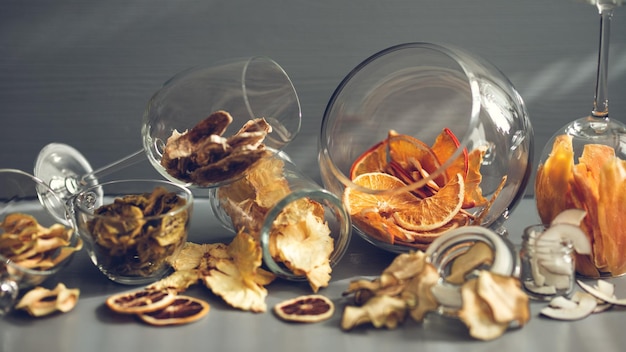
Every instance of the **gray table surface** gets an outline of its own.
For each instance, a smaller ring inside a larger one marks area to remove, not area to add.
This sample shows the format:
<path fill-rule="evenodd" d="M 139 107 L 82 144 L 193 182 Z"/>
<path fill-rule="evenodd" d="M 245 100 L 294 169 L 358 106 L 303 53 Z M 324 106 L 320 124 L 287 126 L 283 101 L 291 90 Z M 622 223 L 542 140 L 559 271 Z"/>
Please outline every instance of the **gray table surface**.
<path fill-rule="evenodd" d="M 317 140 L 323 112 L 335 87 L 350 70 L 369 55 L 395 44 L 418 41 L 449 43 L 464 47 L 492 61 L 511 79 L 526 103 L 535 132 L 537 155 L 555 130 L 572 119 L 586 115 L 592 108 L 598 29 L 597 10 L 573 0 L 535 0 L 513 1 L 491 0 L 360 0 L 356 1 L 334 0 L 236 0 L 112 0 L 108 1 L 46 0 L 1 0 L 0 13 L 0 166 L 31 171 L 39 149 L 51 142 L 68 143 L 82 152 L 95 168 L 103 166 L 141 148 L 140 121 L 146 102 L 166 79 L 186 68 L 232 57 L 267 54 L 281 64 L 290 75 L 301 99 L 303 117 L 301 134 L 285 149 L 302 171 L 318 180 Z M 335 350 L 370 351 L 410 349 L 423 351 L 484 350 L 555 351 L 622 351 L 626 338 L 622 332 L 626 313 L 615 310 L 572 323 L 555 322 L 535 316 L 542 304 L 533 304 L 533 318 L 527 326 L 488 343 L 469 340 L 462 329 L 431 321 L 424 325 L 410 324 L 391 331 L 366 328 L 343 334 L 338 327 L 339 315 L 324 323 L 305 326 L 282 323 L 271 315 L 235 311 L 197 287 L 189 293 L 209 299 L 213 309 L 207 318 L 195 324 L 171 328 L 154 328 L 110 314 L 102 304 L 108 295 L 128 288 L 106 280 L 82 252 L 58 279 L 82 290 L 79 306 L 71 313 L 38 320 L 14 315 L 0 321 L 0 351 L 161 351 L 182 350 L 243 351 L 312 351 Z M 332 284 L 322 292 L 337 301 L 350 280 L 362 275 L 376 275 L 394 258 L 355 236 L 345 257 L 334 270 Z M 612 22 L 609 89 L 611 117 L 626 121 L 626 8 L 617 10 Z M 209 216 L 195 216 L 191 239 L 204 242 L 225 240 L 232 236 Z M 533 200 L 525 199 L 507 222 L 514 239 L 524 225 L 536 221 Z M 271 284 L 268 305 L 309 291 L 305 285 L 282 282 Z M 146 162 L 111 175 L 115 178 L 160 177 Z M 619 292 L 626 296 L 626 279 L 615 279 Z"/>
<path fill-rule="evenodd" d="M 192 324 L 173 327 L 153 327 L 142 323 L 137 319 L 112 313 L 103 303 L 109 295 L 135 288 L 113 283 L 98 271 L 84 252 L 80 252 L 65 270 L 46 284 L 52 286 L 58 281 L 81 289 L 79 304 L 69 313 L 37 319 L 15 312 L 0 321 L 0 351 L 6 352 L 133 351 L 264 351 L 287 352 L 412 350 L 419 351 L 581 351 L 599 350 L 608 352 L 621 351 L 626 343 L 626 336 L 622 332 L 626 314 L 622 309 L 615 309 L 574 322 L 561 322 L 540 317 L 538 311 L 547 304 L 543 302 L 531 302 L 531 321 L 523 328 L 509 331 L 496 340 L 485 342 L 470 339 L 464 326 L 456 322 L 431 316 L 421 325 L 410 321 L 393 330 L 377 329 L 366 325 L 347 332 L 341 331 L 339 324 L 346 299 L 341 296 L 351 280 L 362 277 L 372 278 L 380 274 L 395 256 L 372 246 L 356 235 L 343 258 L 333 270 L 331 284 L 319 292 L 333 300 L 337 308 L 331 319 L 317 324 L 294 324 L 281 321 L 269 311 L 257 314 L 233 309 L 203 286 L 192 287 L 186 293 L 206 300 L 212 305 L 208 316 Z M 229 242 L 233 234 L 222 228 L 211 214 L 207 199 L 196 199 L 189 241 L 200 243 Z M 537 221 L 533 199 L 527 198 L 522 201 L 507 224 L 512 242 L 518 246 L 522 227 Z M 269 295 L 266 300 L 269 308 L 283 300 L 311 292 L 307 284 L 278 280 L 268 286 Z M 626 298 L 626 278 L 611 279 L 616 285 L 616 296 Z"/>

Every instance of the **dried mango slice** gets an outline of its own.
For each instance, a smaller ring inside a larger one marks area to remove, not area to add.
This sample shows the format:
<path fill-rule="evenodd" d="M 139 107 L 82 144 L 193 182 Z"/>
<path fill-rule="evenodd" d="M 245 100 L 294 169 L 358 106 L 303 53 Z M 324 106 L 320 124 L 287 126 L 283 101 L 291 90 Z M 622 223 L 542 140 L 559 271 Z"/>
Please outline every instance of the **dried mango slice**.
<path fill-rule="evenodd" d="M 623 213 L 624 207 L 626 204 L 626 161 L 613 158 L 601 168 L 598 193 L 599 193 L 598 212 L 598 223 L 602 247 L 599 252 L 603 253 L 607 269 L 614 275 L 619 275 L 626 272 L 626 257 L 622 251 L 626 246 L 626 219 Z"/>
<path fill-rule="evenodd" d="M 570 185 L 572 178 L 572 170 L 574 166 L 574 153 L 572 143 L 572 136 L 568 135 L 560 135 L 555 138 L 550 155 L 543 164 L 539 166 L 536 177 L 535 192 L 536 202 L 540 218 L 543 223 L 549 223 L 559 213 L 569 208 L 565 195 L 570 193 Z"/>

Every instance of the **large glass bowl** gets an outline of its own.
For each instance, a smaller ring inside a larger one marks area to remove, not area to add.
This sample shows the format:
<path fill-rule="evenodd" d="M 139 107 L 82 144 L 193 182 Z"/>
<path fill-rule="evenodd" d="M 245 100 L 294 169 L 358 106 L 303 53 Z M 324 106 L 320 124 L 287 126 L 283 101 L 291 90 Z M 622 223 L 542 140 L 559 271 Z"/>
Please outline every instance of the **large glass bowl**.
<path fill-rule="evenodd" d="M 402 252 L 412 249 L 426 249 L 433 240 L 450 229 L 461 226 L 478 225 L 491 228 L 500 234 L 505 234 L 504 222 L 522 197 L 531 173 L 533 150 L 533 131 L 522 99 L 512 84 L 502 72 L 482 58 L 456 47 L 429 43 L 407 43 L 385 49 L 366 59 L 347 75 L 332 95 L 324 114 L 319 142 L 319 161 L 322 179 L 326 188 L 342 197 L 350 212 L 355 231 L 369 242 L 392 252 Z M 402 180 L 403 184 L 384 185 L 378 176 L 355 182 L 358 176 L 372 172 L 390 174 Z M 448 192 L 453 195 L 452 200 L 443 199 Z M 447 184 L 451 184 L 447 192 L 440 192 Z M 438 205 L 447 208 L 436 213 Z M 459 210 L 460 197 L 464 203 Z"/>

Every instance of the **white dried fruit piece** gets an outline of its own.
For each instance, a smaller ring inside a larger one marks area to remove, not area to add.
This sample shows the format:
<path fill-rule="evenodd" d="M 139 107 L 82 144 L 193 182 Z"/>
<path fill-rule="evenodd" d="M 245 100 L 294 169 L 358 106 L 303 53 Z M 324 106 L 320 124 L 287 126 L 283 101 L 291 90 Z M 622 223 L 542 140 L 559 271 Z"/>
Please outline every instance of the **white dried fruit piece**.
<path fill-rule="evenodd" d="M 63 283 L 58 283 L 54 289 L 50 290 L 43 287 L 36 287 L 27 292 L 16 305 L 15 308 L 27 311 L 32 316 L 39 317 L 48 315 L 57 312 L 68 312 L 76 306 L 80 294 L 80 290 L 76 288 L 72 289 L 67 288 Z"/>
<path fill-rule="evenodd" d="M 322 295 L 313 294 L 301 296 L 278 303 L 274 307 L 274 313 L 283 320 L 294 322 L 309 323 L 319 322 L 329 319 L 334 313 L 334 303 L 329 299 Z"/>
<path fill-rule="evenodd" d="M 558 302 L 542 309 L 540 313 L 545 316 L 549 317 L 553 319 L 570 321 L 582 319 L 591 314 L 592 314 L 597 306 L 597 301 L 591 294 L 585 294 L 580 296 L 578 302 L 572 302 L 576 305 L 572 306 L 563 302 Z"/>
<path fill-rule="evenodd" d="M 615 305 L 622 306 L 626 306 L 626 299 L 622 298 L 622 299 L 617 298 L 613 295 L 608 294 L 600 289 L 587 284 L 580 280 L 576 281 L 580 287 L 585 291 L 594 297 L 608 303 Z"/>
<path fill-rule="evenodd" d="M 202 318 L 208 314 L 211 306 L 206 302 L 198 298 L 182 295 L 177 295 L 174 301 L 163 308 L 154 311 L 138 314 L 138 317 L 145 322 L 149 324 L 159 326 L 180 325 L 194 322 Z"/>

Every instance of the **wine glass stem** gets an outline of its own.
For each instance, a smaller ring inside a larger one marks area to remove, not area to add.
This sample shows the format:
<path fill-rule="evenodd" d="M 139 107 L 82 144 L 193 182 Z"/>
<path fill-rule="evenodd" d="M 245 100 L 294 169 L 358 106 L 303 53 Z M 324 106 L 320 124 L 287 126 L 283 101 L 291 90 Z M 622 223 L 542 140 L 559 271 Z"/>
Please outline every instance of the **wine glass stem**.
<path fill-rule="evenodd" d="M 80 180 L 81 185 L 87 185 L 89 180 L 98 179 L 102 177 L 118 171 L 144 160 L 145 154 L 144 149 L 141 149 L 119 160 L 95 170 L 82 176 Z"/>
<path fill-rule="evenodd" d="M 595 117 L 608 118 L 609 114 L 608 107 L 608 68 L 610 36 L 610 23 L 614 6 L 611 4 L 604 4 L 602 5 L 598 5 L 600 16 L 600 36 L 599 47 L 598 64 L 596 82 L 596 90 L 594 100 L 592 115 Z"/>

